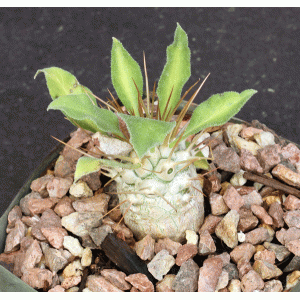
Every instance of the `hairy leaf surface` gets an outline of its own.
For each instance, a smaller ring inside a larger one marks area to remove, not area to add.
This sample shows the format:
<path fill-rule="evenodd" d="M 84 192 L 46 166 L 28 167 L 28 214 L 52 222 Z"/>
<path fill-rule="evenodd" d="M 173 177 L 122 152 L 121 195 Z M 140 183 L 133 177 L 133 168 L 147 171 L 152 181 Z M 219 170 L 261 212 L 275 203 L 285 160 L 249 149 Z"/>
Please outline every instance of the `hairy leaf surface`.
<path fill-rule="evenodd" d="M 124 137 L 119 127 L 119 122 L 117 116 L 111 111 L 104 109 L 99 108 L 99 107 L 92 104 L 90 100 L 86 94 L 80 94 L 76 95 L 70 95 L 62 96 L 58 98 L 51 102 L 47 109 L 48 110 L 52 109 L 59 110 L 76 126 L 75 122 L 81 127 L 94 133 L 99 131 L 103 133 L 112 133 L 120 137 Z"/>
<path fill-rule="evenodd" d="M 225 92 L 221 94 L 216 94 L 212 96 L 207 100 L 201 103 L 194 111 L 188 126 L 187 127 L 183 139 L 202 130 L 209 127 L 221 125 L 227 122 L 231 118 L 239 112 L 239 111 L 244 105 L 257 91 L 252 89 L 244 91 L 240 94 L 236 92 Z"/>
<path fill-rule="evenodd" d="M 172 90 L 172 94 L 167 108 L 167 112 L 173 109 L 176 105 L 180 99 L 183 86 L 187 81 L 191 75 L 190 56 L 190 50 L 188 46 L 188 36 L 177 22 L 177 27 L 175 32 L 174 41 L 171 45 L 167 47 L 167 61 L 160 78 L 158 84 L 157 93 L 159 100 L 159 107 L 161 112 L 164 112 L 170 95 Z M 165 116 L 168 114 L 166 112 Z"/>
<path fill-rule="evenodd" d="M 162 144 L 165 138 L 171 131 L 175 126 L 176 122 L 166 122 L 152 119 L 144 118 L 122 114 L 117 115 L 126 123 L 128 130 L 130 134 L 130 141 L 134 149 L 139 157 L 142 158 L 147 151 L 154 147 Z"/>
<path fill-rule="evenodd" d="M 72 94 L 76 95 L 77 94 L 86 94 L 95 105 L 97 104 L 95 97 L 90 94 L 91 91 L 87 88 L 79 84 L 79 83 L 75 76 L 70 73 L 69 72 L 57 67 L 49 67 L 51 68 L 46 68 L 38 70 L 35 75 L 34 78 L 40 73 L 44 73 L 46 80 L 47 86 L 52 100 L 54 100 L 61 96 Z"/>
<path fill-rule="evenodd" d="M 141 96 L 143 95 L 143 78 L 141 70 L 138 64 L 126 50 L 123 46 L 121 42 L 114 38 L 113 39 L 113 44 L 111 54 L 111 76 L 113 85 L 119 98 L 128 111 L 133 111 L 135 115 L 139 115 L 138 104 L 138 93 L 134 83 L 135 82 Z"/>

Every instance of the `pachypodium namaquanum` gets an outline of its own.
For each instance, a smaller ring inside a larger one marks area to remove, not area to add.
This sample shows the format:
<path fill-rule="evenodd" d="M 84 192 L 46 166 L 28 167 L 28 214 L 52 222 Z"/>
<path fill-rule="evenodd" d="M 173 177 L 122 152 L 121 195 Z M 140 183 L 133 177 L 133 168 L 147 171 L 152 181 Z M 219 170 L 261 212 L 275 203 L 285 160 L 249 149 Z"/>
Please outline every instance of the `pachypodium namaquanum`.
<path fill-rule="evenodd" d="M 178 107 L 191 89 L 181 95 L 183 87 L 191 75 L 190 58 L 190 50 L 188 46 L 188 36 L 177 22 L 173 43 L 167 47 L 167 58 L 155 92 L 155 84 L 151 98 L 149 89 L 146 65 L 144 55 L 144 71 L 146 84 L 144 97 L 143 75 L 140 67 L 119 41 L 113 37 L 111 56 L 111 79 L 117 95 L 123 106 L 122 108 L 113 96 L 111 101 L 105 102 L 97 97 L 86 87 L 80 84 L 71 73 L 56 67 L 52 67 L 38 70 L 35 76 L 41 72 L 45 74 L 47 84 L 52 101 L 47 109 L 60 110 L 72 124 L 93 133 L 92 137 L 96 142 L 102 154 L 101 159 L 87 154 L 78 159 L 74 176 L 74 184 L 86 174 L 102 171 L 116 182 L 120 208 L 126 225 L 132 230 L 138 240 L 149 234 L 155 239 L 168 237 L 175 241 L 183 241 L 186 230 L 198 230 L 204 219 L 204 201 L 201 182 L 197 179 L 197 168 L 208 169 L 208 157 L 203 157 L 198 142 L 206 128 L 224 124 L 240 110 L 256 91 L 251 89 L 239 93 L 231 91 L 213 95 L 196 108 L 188 122 L 182 127 L 182 121 L 189 107 L 202 87 L 205 79 L 178 113 Z M 104 102 L 108 109 L 100 108 L 97 104 L 97 100 Z M 153 98 L 156 92 L 158 98 Z M 192 135 L 193 139 L 186 141 Z"/>

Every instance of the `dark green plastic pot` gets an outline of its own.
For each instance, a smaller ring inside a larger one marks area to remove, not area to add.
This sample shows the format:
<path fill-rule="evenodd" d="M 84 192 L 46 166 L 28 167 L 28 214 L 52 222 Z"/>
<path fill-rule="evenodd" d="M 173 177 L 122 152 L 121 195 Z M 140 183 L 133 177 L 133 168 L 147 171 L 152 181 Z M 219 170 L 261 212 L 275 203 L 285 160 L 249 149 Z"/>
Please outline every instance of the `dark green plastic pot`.
<path fill-rule="evenodd" d="M 10 205 L 0 219 L 0 253 L 3 253 L 5 247 L 6 235 L 7 219 L 8 215 L 11 210 L 15 205 L 19 205 L 20 200 L 24 197 L 31 192 L 30 186 L 32 181 L 42 176 L 42 174 L 46 172 L 48 166 L 56 160 L 63 149 L 64 145 L 59 143 L 58 146 L 53 149 L 42 162 L 32 174 L 17 194 L 13 200 Z M 6 269 L 0 265 L 0 292 L 36 292 L 36 291 L 20 279 Z M 295 292 L 300 292 L 300 282 L 290 291 Z M 237 123 L 247 123 L 237 118 L 232 118 L 231 121 Z M 69 136 L 63 140 L 66 142 L 71 138 Z M 192 111 L 196 106 L 195 104 L 190 110 Z"/>

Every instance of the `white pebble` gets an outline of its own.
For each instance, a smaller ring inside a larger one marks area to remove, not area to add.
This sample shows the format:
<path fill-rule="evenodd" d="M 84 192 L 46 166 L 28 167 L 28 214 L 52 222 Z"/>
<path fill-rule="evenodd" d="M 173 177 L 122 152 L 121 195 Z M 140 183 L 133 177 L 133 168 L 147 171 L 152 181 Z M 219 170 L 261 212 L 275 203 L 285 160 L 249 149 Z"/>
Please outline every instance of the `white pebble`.
<path fill-rule="evenodd" d="M 92 197 L 93 196 L 93 192 L 89 187 L 86 182 L 80 180 L 77 182 L 72 184 L 69 190 L 69 193 L 73 196 L 79 198 L 84 197 L 84 198 L 88 197 Z"/>
<path fill-rule="evenodd" d="M 261 145 L 259 146 L 264 147 L 268 145 L 273 145 L 275 144 L 275 140 L 274 135 L 270 132 L 263 131 L 263 132 L 258 133 L 254 135 L 254 138 L 258 145 Z"/>
<path fill-rule="evenodd" d="M 63 245 L 65 249 L 69 250 L 71 254 L 77 257 L 82 257 L 82 256 L 84 249 L 80 244 L 79 240 L 71 236 L 65 236 L 64 239 Z"/>
<path fill-rule="evenodd" d="M 245 242 L 245 235 L 241 230 L 238 234 L 238 241 L 241 243 Z"/>
<path fill-rule="evenodd" d="M 83 267 L 87 267 L 91 265 L 92 259 L 92 252 L 90 248 L 85 248 L 83 251 L 81 260 L 81 264 Z"/>
<path fill-rule="evenodd" d="M 242 170 L 241 169 L 238 173 L 234 174 L 230 180 L 230 183 L 234 186 L 240 186 L 244 185 L 247 181 L 243 176 L 243 174 L 246 172 Z"/>
<path fill-rule="evenodd" d="M 198 244 L 199 237 L 195 231 L 190 230 L 186 230 L 186 236 L 187 244 L 191 244 L 196 245 Z"/>

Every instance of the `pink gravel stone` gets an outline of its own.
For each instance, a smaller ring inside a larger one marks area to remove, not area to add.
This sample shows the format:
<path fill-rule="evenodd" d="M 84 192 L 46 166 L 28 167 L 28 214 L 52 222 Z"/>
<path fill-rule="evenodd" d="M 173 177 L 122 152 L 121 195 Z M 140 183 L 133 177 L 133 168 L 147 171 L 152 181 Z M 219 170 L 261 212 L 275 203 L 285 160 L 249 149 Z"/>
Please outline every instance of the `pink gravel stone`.
<path fill-rule="evenodd" d="M 300 152 L 299 148 L 295 145 L 291 143 L 288 144 L 288 145 L 282 148 L 281 153 L 285 159 L 288 159 L 292 164 L 296 164 L 300 162 Z"/>
<path fill-rule="evenodd" d="M 245 204 L 244 203 L 244 208 L 250 209 L 252 205 L 262 205 L 263 203 L 262 196 L 255 190 L 247 194 L 242 196 L 243 199 Z"/>
<path fill-rule="evenodd" d="M 22 239 L 25 236 L 26 232 L 26 227 L 22 222 L 22 221 L 18 219 L 15 224 L 15 226 L 8 234 L 6 238 L 4 253 L 9 253 L 18 250 Z"/>
<path fill-rule="evenodd" d="M 40 228 L 42 233 L 49 242 L 54 248 L 59 249 L 63 247 L 63 245 L 64 237 L 68 235 L 68 233 L 64 228 L 58 227 L 48 227 L 44 228 Z"/>
<path fill-rule="evenodd" d="M 28 194 L 20 200 L 20 207 L 24 215 L 29 216 L 30 214 L 30 212 L 28 208 L 28 203 L 31 199 L 35 198 L 38 199 L 42 199 L 42 196 L 37 192 L 32 192 Z"/>
<path fill-rule="evenodd" d="M 188 259 L 192 258 L 198 253 L 198 249 L 196 245 L 190 244 L 184 244 L 183 246 L 179 248 L 176 259 L 175 263 L 177 264 L 175 265 L 181 266 L 183 262 L 187 261 Z"/>
<path fill-rule="evenodd" d="M 61 287 L 67 290 L 68 289 L 72 287 L 77 286 L 81 281 L 81 276 L 73 276 L 65 278 L 61 284 Z"/>
<path fill-rule="evenodd" d="M 274 252 L 272 251 L 270 251 L 266 249 L 262 251 L 258 251 L 254 256 L 254 260 L 263 260 L 269 262 L 271 264 L 275 264 L 275 261 L 276 257 Z"/>
<path fill-rule="evenodd" d="M 213 150 L 214 163 L 222 170 L 232 172 L 237 174 L 240 170 L 240 159 L 238 155 L 234 150 L 234 149 L 230 147 L 226 147 L 224 143 L 219 145 L 215 148 Z"/>
<path fill-rule="evenodd" d="M 266 292 L 281 292 L 283 291 L 283 287 L 281 281 L 274 279 L 266 282 L 265 281 L 265 285 L 263 291 Z"/>
<path fill-rule="evenodd" d="M 73 208 L 78 212 L 83 212 L 98 211 L 104 214 L 107 212 L 108 204 L 110 197 L 109 195 L 102 193 L 103 194 L 98 194 L 94 196 L 88 198 L 75 201 L 72 204 Z"/>
<path fill-rule="evenodd" d="M 37 268 L 34 268 L 30 269 L 26 269 L 22 277 L 21 278 L 22 280 L 33 288 L 41 289 L 44 288 L 51 286 L 52 282 L 53 275 L 51 271 L 44 269 Z"/>
<path fill-rule="evenodd" d="M 277 202 L 273 202 L 270 206 L 268 212 L 270 216 L 271 216 L 273 220 L 273 224 L 276 228 L 280 228 L 284 226 L 284 222 L 283 217 L 284 213 L 281 204 Z"/>
<path fill-rule="evenodd" d="M 225 204 L 230 208 L 228 209 L 239 211 L 239 210 L 245 203 L 244 199 L 242 197 L 233 186 L 230 185 L 226 190 L 223 196 L 223 197 Z"/>
<path fill-rule="evenodd" d="M 244 275 L 246 275 L 249 271 L 253 270 L 253 269 L 250 262 L 249 261 L 249 260 L 243 258 L 239 260 L 237 264 L 238 273 L 239 279 L 242 279 Z"/>
<path fill-rule="evenodd" d="M 66 196 L 59 200 L 54 209 L 54 211 L 58 216 L 63 217 L 68 215 L 74 212 L 76 212 L 75 211 L 72 205 L 73 200 L 70 198 Z"/>
<path fill-rule="evenodd" d="M 203 266 L 201 267 L 199 271 L 198 286 L 198 292 L 215 292 L 216 287 L 218 283 L 219 278 L 222 272 L 223 263 L 220 257 L 213 257 L 207 259 L 203 262 Z"/>
<path fill-rule="evenodd" d="M 29 210 L 31 215 L 37 215 L 41 214 L 46 210 L 52 208 L 58 201 L 58 199 L 56 198 L 42 198 L 44 199 L 31 198 L 28 202 L 28 210 Z"/>
<path fill-rule="evenodd" d="M 300 188 L 300 174 L 295 172 L 291 170 L 285 166 L 281 164 L 278 164 L 272 171 L 272 175 L 273 175 L 288 184 L 294 186 L 298 188 Z"/>
<path fill-rule="evenodd" d="M 162 239 L 160 239 L 156 242 L 154 246 L 154 250 L 156 254 L 162 250 L 168 250 L 169 254 L 172 255 L 176 255 L 181 247 L 182 247 L 182 244 L 171 240 L 172 239 L 166 238 Z"/>
<path fill-rule="evenodd" d="M 55 287 L 47 291 L 50 292 L 65 292 L 65 289 L 60 285 L 56 285 Z"/>
<path fill-rule="evenodd" d="M 199 234 L 200 234 L 207 230 L 210 234 L 213 234 L 215 231 L 216 226 L 217 226 L 222 219 L 223 218 L 215 216 L 211 214 L 206 217 L 205 216 L 204 222 L 200 229 L 199 230 Z"/>
<path fill-rule="evenodd" d="M 228 247 L 233 248 L 238 245 L 238 241 L 237 228 L 239 220 L 239 216 L 238 212 L 234 210 L 230 210 L 216 227 L 215 233 Z"/>
<path fill-rule="evenodd" d="M 204 256 L 216 252 L 216 247 L 213 239 L 209 233 L 208 231 L 204 231 L 200 236 L 199 247 L 199 254 Z"/>
<path fill-rule="evenodd" d="M 31 269 L 35 267 L 40 262 L 43 255 L 41 248 L 38 241 L 36 240 L 34 240 L 26 251 L 23 263 L 20 271 L 24 273 L 26 269 Z"/>
<path fill-rule="evenodd" d="M 244 259 L 250 261 L 255 252 L 255 247 L 251 244 L 247 243 L 243 243 L 243 244 L 237 246 L 230 252 L 230 256 L 232 260 L 237 264 L 240 259 Z"/>
<path fill-rule="evenodd" d="M 244 149 L 241 149 L 240 154 L 240 164 L 242 169 L 246 171 L 258 173 L 263 173 L 263 170 L 255 156 L 248 150 Z"/>
<path fill-rule="evenodd" d="M 296 210 L 292 211 L 288 211 L 284 213 L 283 218 L 285 222 L 288 226 L 289 227 L 293 227 L 300 228 L 300 210 Z"/>
<path fill-rule="evenodd" d="M 32 181 L 30 187 L 32 191 L 37 192 L 44 198 L 48 197 L 49 195 L 47 190 L 46 187 L 49 181 L 51 181 L 54 177 L 54 176 L 50 174 L 46 174 L 48 175 L 43 176 Z"/>
<path fill-rule="evenodd" d="M 16 205 L 17 206 L 14 206 L 12 210 L 9 212 L 8 217 L 8 226 L 6 227 L 11 228 L 13 228 L 14 227 L 17 220 L 21 220 L 22 216 L 22 211 L 20 207 Z"/>
<path fill-rule="evenodd" d="M 300 240 L 298 239 L 299 240 L 294 240 L 289 242 L 286 244 L 285 245 L 289 251 L 293 253 L 294 255 L 299 256 L 300 256 Z"/>
<path fill-rule="evenodd" d="M 51 198 L 61 198 L 65 196 L 71 186 L 73 182 L 72 178 L 70 177 L 66 178 L 62 178 L 56 177 L 49 181 L 47 185 L 47 190 Z"/>
<path fill-rule="evenodd" d="M 209 200 L 212 214 L 216 216 L 226 214 L 229 210 L 228 206 L 226 204 L 223 199 L 222 195 L 214 193 L 213 193 L 209 196 Z"/>
<path fill-rule="evenodd" d="M 132 274 L 124 278 L 127 281 L 134 287 L 142 292 L 154 292 L 154 287 L 152 283 L 145 274 L 137 273 L 136 274 Z"/>
<path fill-rule="evenodd" d="M 278 164 L 279 164 L 281 160 L 279 154 L 280 147 L 277 145 L 267 145 L 269 146 L 265 146 L 263 149 L 259 149 L 257 152 L 257 159 L 262 168 L 263 168 L 264 172 L 265 173 L 269 172 L 271 168 L 272 168 Z"/>
<path fill-rule="evenodd" d="M 262 279 L 271 279 L 279 276 L 283 274 L 283 273 L 279 268 L 272 264 L 266 261 L 260 260 L 256 260 L 253 265 L 253 269 L 260 275 Z"/>
<path fill-rule="evenodd" d="M 267 240 L 270 236 L 267 229 L 261 227 L 256 229 L 255 229 L 245 234 L 245 242 L 248 243 L 252 244 L 254 245 L 259 244 Z"/>
<path fill-rule="evenodd" d="M 264 282 L 258 273 L 253 270 L 251 270 L 246 274 L 244 275 L 241 281 L 241 288 L 243 292 L 252 292 L 256 290 L 260 290 L 264 288 Z"/>
<path fill-rule="evenodd" d="M 276 231 L 276 237 L 279 242 L 283 245 L 284 245 L 290 242 L 291 241 L 295 240 L 300 239 L 300 229 L 295 227 L 292 227 L 288 229 L 282 228 L 280 229 L 282 230 Z"/>
<path fill-rule="evenodd" d="M 245 139 L 249 139 L 253 138 L 254 134 L 260 133 L 264 131 L 261 129 L 259 129 L 254 127 L 248 126 L 250 127 L 246 127 L 242 129 L 240 133 L 241 137 Z"/>
<path fill-rule="evenodd" d="M 146 235 L 143 239 L 138 242 L 135 243 L 134 248 L 134 249 L 139 257 L 143 260 L 151 260 L 154 256 L 154 249 L 155 241 L 150 235 Z"/>
<path fill-rule="evenodd" d="M 258 225 L 259 221 L 257 217 L 255 217 L 250 209 L 242 208 L 239 211 L 240 218 L 239 220 L 238 227 L 238 231 L 246 232 L 251 230 L 255 228 Z"/>
<path fill-rule="evenodd" d="M 131 285 L 125 280 L 126 275 L 124 272 L 118 271 L 114 269 L 105 269 L 101 271 L 101 275 L 107 280 L 115 286 L 121 290 L 126 291 L 124 290 L 129 290 L 131 289 Z"/>
<path fill-rule="evenodd" d="M 102 276 L 100 275 L 89 275 L 87 278 L 86 287 L 88 287 L 91 291 L 96 292 L 124 292 L 113 285 Z"/>
<path fill-rule="evenodd" d="M 174 292 L 173 288 L 172 290 L 172 285 L 174 281 L 176 275 L 174 274 L 167 274 L 169 275 L 165 275 L 163 279 L 160 281 L 156 283 L 155 291 L 158 292 Z"/>
<path fill-rule="evenodd" d="M 272 217 L 270 217 L 266 211 L 262 206 L 257 205 L 253 205 L 252 204 L 251 209 L 254 215 L 256 215 L 262 222 L 263 223 L 268 225 L 272 225 L 273 224 L 273 220 Z"/>
<path fill-rule="evenodd" d="M 288 195 L 283 203 L 284 206 L 286 210 L 299 210 L 300 208 L 300 199 L 292 195 Z"/>

